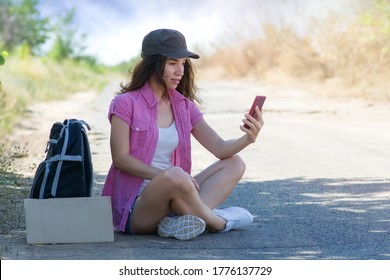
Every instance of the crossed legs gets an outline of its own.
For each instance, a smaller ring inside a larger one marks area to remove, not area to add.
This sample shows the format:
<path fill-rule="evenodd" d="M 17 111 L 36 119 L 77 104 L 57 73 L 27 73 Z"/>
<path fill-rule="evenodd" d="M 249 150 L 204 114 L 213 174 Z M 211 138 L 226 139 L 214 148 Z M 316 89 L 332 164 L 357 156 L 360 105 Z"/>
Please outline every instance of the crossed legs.
<path fill-rule="evenodd" d="M 164 217 L 174 213 L 178 215 L 190 214 L 203 219 L 207 227 L 211 231 L 219 231 L 223 230 L 226 224 L 226 220 L 215 214 L 212 210 L 226 200 L 238 182 L 243 176 L 245 169 L 245 164 L 239 156 L 235 156 L 225 159 L 216 162 L 195 176 L 195 179 L 200 187 L 199 192 L 195 187 L 190 176 L 179 167 L 172 167 L 161 173 L 152 180 L 143 191 L 135 205 L 131 218 L 131 225 L 132 231 L 136 234 L 150 234 L 155 232 L 158 222 Z"/>

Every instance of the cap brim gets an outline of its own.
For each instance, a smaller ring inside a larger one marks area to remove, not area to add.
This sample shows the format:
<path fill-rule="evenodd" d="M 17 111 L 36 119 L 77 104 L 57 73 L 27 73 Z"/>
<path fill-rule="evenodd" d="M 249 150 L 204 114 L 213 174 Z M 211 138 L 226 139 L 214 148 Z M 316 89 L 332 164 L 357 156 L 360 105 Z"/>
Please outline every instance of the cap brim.
<path fill-rule="evenodd" d="M 163 55 L 167 57 L 174 58 L 178 59 L 179 58 L 189 57 L 195 59 L 199 59 L 200 57 L 199 55 L 194 53 L 187 50 L 181 50 L 183 51 L 178 51 L 168 52 L 160 53 Z"/>

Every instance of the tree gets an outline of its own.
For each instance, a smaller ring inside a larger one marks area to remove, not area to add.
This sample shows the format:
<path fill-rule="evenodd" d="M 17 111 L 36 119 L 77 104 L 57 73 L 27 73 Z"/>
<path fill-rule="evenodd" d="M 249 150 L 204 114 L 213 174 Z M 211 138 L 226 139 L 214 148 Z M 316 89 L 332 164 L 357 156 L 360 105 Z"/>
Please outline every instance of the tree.
<path fill-rule="evenodd" d="M 86 49 L 81 44 L 78 39 L 77 34 L 78 36 L 77 29 L 74 25 L 75 16 L 76 12 L 75 8 L 72 9 L 65 12 L 64 16 L 59 17 L 58 21 L 54 29 L 55 35 L 54 43 L 51 49 L 48 54 L 49 57 L 58 61 L 69 58 L 75 58 L 80 57 L 80 54 Z M 85 34 L 81 34 L 80 36 L 82 40 L 85 39 Z"/>
<path fill-rule="evenodd" d="M 363 1 L 368 7 L 366 12 L 362 15 L 363 24 L 372 28 L 387 36 L 390 36 L 390 0 L 375 0 L 374 2 L 368 1 Z"/>
<path fill-rule="evenodd" d="M 5 61 L 5 57 L 9 56 L 7 55 L 9 54 L 5 51 L 3 51 L 0 55 L 0 66 L 4 65 Z M 0 92 L 1 90 L 1 79 L 0 81 Z"/>
<path fill-rule="evenodd" d="M 17 2 L 12 0 L 0 0 L 0 46 L 8 50 L 12 50 L 23 44 L 27 45 L 32 51 L 34 53 L 38 52 L 41 45 L 45 43 L 48 38 L 48 35 L 50 31 L 49 18 L 43 18 L 37 8 L 38 0 L 22 0 Z"/>
<path fill-rule="evenodd" d="M 7 55 L 9 54 L 5 51 L 3 51 L 0 55 L 0 66 L 3 65 L 4 65 L 5 61 L 5 57 L 9 56 Z"/>
<path fill-rule="evenodd" d="M 362 20 L 363 26 L 365 26 L 368 31 L 369 36 L 367 36 L 369 43 L 377 45 L 376 52 L 380 55 L 377 63 L 379 62 L 383 63 L 386 62 L 388 66 L 390 62 L 390 0 L 375 0 L 373 3 L 369 2 L 368 11 L 363 13 Z"/>

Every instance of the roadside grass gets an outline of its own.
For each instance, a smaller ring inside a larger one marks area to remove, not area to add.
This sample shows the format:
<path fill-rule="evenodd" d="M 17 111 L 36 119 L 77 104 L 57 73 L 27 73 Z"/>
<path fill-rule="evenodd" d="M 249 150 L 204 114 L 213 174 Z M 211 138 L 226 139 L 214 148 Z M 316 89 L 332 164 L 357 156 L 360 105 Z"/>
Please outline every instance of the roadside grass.
<path fill-rule="evenodd" d="M 26 156 L 27 152 L 24 147 L 14 146 L 10 147 L 0 143 L 0 226 L 0 234 L 9 234 L 24 228 L 23 199 L 29 197 L 31 181 L 31 178 L 26 178 L 18 174 L 16 169 L 12 165 L 13 159 Z"/>
<path fill-rule="evenodd" d="M 111 80 L 119 76 L 118 71 L 107 67 L 97 66 L 91 66 L 87 64 L 70 60 L 59 62 L 39 57 L 29 56 L 22 59 L 10 55 L 7 59 L 5 64 L 0 67 L 0 76 L 1 80 L 0 93 L 0 178 L 17 178 L 17 172 L 13 167 L 13 162 L 16 158 L 28 156 L 28 152 L 25 148 L 16 146 L 12 143 L 8 143 L 5 136 L 10 133 L 17 122 L 24 117 L 27 106 L 36 102 L 42 102 L 52 100 L 65 99 L 70 95 L 77 92 L 94 90 L 98 92 Z M 7 186 L 10 180 L 0 180 L 0 189 Z"/>
<path fill-rule="evenodd" d="M 24 228 L 23 199 L 29 196 L 32 178 L 26 178 L 18 174 L 18 170 L 12 164 L 17 158 L 29 156 L 25 147 L 16 146 L 12 143 L 8 143 L 5 136 L 11 132 L 17 121 L 23 118 L 27 106 L 33 103 L 65 98 L 74 93 L 86 90 L 93 90 L 98 91 L 113 78 L 118 76 L 118 72 L 112 69 L 84 64 L 80 62 L 72 61 L 55 62 L 47 59 L 30 56 L 19 58 L 15 57 L 10 54 L 7 58 L 5 64 L 0 66 L 0 78 L 1 82 L 0 89 L 0 223 L 1 227 L 0 234 L 7 234 Z"/>
<path fill-rule="evenodd" d="M 298 33 L 293 27 L 282 24 L 278 26 L 267 23 L 261 23 L 261 29 L 243 25 L 238 28 L 252 29 L 254 35 L 252 39 L 241 40 L 237 38 L 240 43 L 224 49 L 220 49 L 211 55 L 204 54 L 198 66 L 202 71 L 205 77 L 219 79 L 244 79 L 250 78 L 259 82 L 284 83 L 299 83 L 306 84 L 313 83 L 322 85 L 320 90 L 323 94 L 350 97 L 357 97 L 380 102 L 390 101 L 390 32 L 385 32 L 374 25 L 364 24 L 359 16 L 349 21 L 335 16 L 318 22 L 314 20 L 304 35 Z"/>
<path fill-rule="evenodd" d="M 0 234 L 3 235 L 11 234 L 16 231 L 25 230 L 25 221 L 23 207 L 23 199 L 28 198 L 30 191 L 30 178 L 24 178 L 19 175 L 15 173 L 7 173 L 5 174 L 1 174 L 0 179 Z"/>
<path fill-rule="evenodd" d="M 26 106 L 32 103 L 65 98 L 73 93 L 85 90 L 99 90 L 107 83 L 110 77 L 109 71 L 104 68 L 97 67 L 93 68 L 80 62 L 70 61 L 56 62 L 43 58 L 33 57 L 33 56 L 23 59 L 19 59 L 15 57 L 9 56 L 5 65 L 0 68 L 0 73 L 2 86 L 0 89 L 0 106 L 1 110 L 0 117 L 0 136 L 11 131 L 16 120 L 22 116 Z"/>

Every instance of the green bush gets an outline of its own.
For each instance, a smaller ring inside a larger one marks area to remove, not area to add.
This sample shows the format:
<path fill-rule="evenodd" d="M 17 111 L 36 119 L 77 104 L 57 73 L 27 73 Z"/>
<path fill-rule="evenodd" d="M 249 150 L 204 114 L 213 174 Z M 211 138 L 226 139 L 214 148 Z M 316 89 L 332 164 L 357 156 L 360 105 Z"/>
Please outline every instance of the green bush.
<path fill-rule="evenodd" d="M 5 64 L 5 59 L 8 55 L 9 54 L 5 51 L 3 51 L 0 55 L 0 66 L 1 66 Z M 1 79 L 0 81 L 0 88 L 1 86 Z M 1 91 L 1 87 L 0 89 Z"/>

